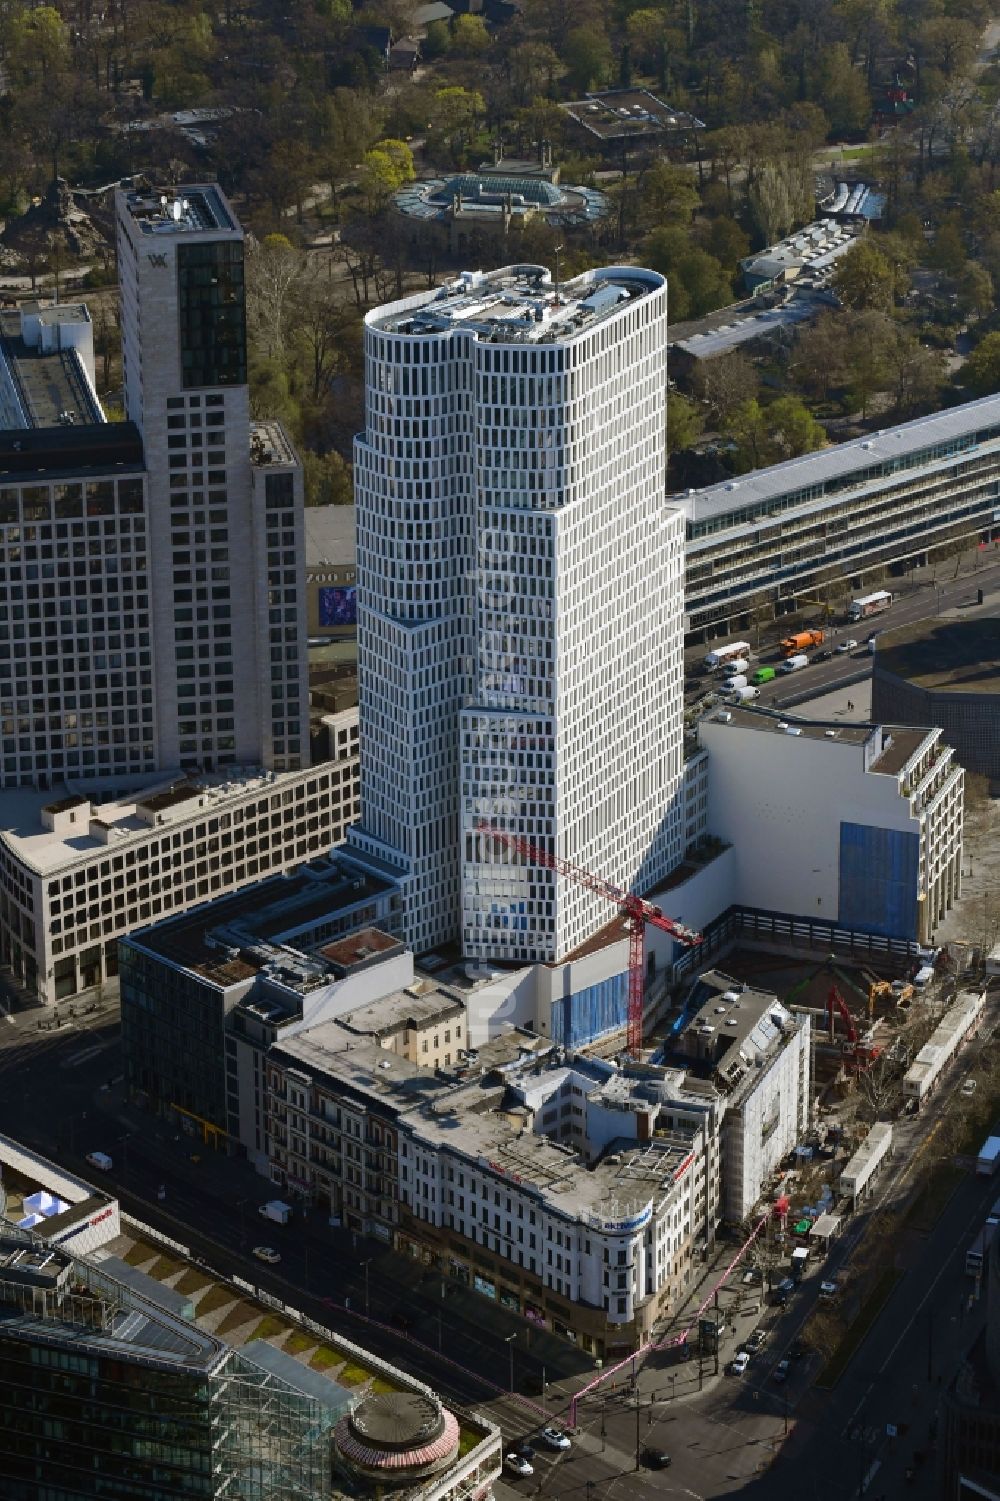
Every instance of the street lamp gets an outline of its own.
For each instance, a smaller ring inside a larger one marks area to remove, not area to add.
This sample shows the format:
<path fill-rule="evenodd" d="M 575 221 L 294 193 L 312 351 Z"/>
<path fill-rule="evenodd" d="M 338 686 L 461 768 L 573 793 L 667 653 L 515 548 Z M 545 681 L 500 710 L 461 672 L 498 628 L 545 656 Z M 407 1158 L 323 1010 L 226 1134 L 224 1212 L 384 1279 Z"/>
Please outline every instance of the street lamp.
<path fill-rule="evenodd" d="M 512 1394 L 514 1391 L 514 1342 L 516 1339 L 516 1331 L 514 1333 L 504 1338 L 504 1342 L 508 1345 L 509 1355 L 509 1389 Z"/>
<path fill-rule="evenodd" d="M 364 1271 L 365 1285 L 365 1315 L 366 1319 L 370 1317 L 369 1275 L 369 1270 L 372 1258 L 369 1258 L 361 1263 Z"/>

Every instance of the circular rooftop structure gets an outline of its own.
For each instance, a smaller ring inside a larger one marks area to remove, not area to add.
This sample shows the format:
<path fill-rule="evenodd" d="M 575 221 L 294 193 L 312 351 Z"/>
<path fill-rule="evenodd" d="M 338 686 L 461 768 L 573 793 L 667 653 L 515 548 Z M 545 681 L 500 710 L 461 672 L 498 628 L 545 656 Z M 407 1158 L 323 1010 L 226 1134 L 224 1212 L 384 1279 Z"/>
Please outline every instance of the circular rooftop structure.
<path fill-rule="evenodd" d="M 538 216 L 552 226 L 583 227 L 595 224 L 607 214 L 609 205 L 606 196 L 598 190 L 580 186 L 564 186 L 538 175 L 485 171 L 428 179 L 407 184 L 395 194 L 396 209 L 406 217 L 426 221 L 446 221 L 458 218 L 485 223 L 498 218 L 514 222 L 526 222 Z"/>
<path fill-rule="evenodd" d="M 432 1396 L 414 1392 L 390 1392 L 373 1395 L 363 1400 L 351 1414 L 341 1419 L 336 1428 L 336 1445 L 341 1458 L 358 1474 L 381 1485 L 408 1486 L 435 1473 L 452 1462 L 458 1450 L 460 1434 L 458 1420 Z"/>
<path fill-rule="evenodd" d="M 966 770 L 1000 779 L 1000 617 L 988 610 L 936 617 L 880 632 L 873 661 L 872 717 L 875 722 L 942 728 L 943 737 Z"/>

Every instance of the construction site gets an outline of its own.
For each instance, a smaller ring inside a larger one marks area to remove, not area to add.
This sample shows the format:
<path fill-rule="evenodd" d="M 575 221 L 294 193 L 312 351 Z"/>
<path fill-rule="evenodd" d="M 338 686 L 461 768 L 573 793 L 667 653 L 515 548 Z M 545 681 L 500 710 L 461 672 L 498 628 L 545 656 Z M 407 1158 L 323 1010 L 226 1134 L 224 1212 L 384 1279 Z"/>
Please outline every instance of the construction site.
<path fill-rule="evenodd" d="M 908 1031 L 917 1029 L 926 1011 L 922 996 L 910 979 L 877 974 L 869 965 L 857 966 L 830 955 L 812 963 L 740 948 L 726 957 L 726 970 L 750 986 L 770 990 L 792 1011 L 809 1015 L 812 1024 L 814 1085 L 822 1106 L 828 1088 L 850 1084 L 851 1078 L 883 1057 L 897 1059 L 904 1070 Z M 936 984 L 931 992 L 938 999 L 942 987 Z"/>

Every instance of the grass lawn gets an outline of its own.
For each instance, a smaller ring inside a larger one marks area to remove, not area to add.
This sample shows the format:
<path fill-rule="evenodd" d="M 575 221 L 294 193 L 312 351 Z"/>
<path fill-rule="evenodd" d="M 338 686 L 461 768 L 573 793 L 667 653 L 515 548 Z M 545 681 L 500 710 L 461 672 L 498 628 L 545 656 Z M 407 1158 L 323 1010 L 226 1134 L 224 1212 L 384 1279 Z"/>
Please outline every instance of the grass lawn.
<path fill-rule="evenodd" d="M 212 1278 L 208 1275 L 195 1268 L 188 1268 L 174 1285 L 176 1291 L 186 1295 L 194 1295 L 212 1284 Z"/>
<path fill-rule="evenodd" d="M 213 1284 L 198 1302 L 196 1312 L 199 1317 L 222 1308 L 237 1300 L 237 1296 L 227 1287 L 221 1284 Z"/>
<path fill-rule="evenodd" d="M 163 1255 L 158 1255 L 152 1266 L 147 1269 L 147 1274 L 159 1280 L 163 1281 L 174 1275 L 181 1273 L 184 1269 L 183 1263 Z"/>
<path fill-rule="evenodd" d="M 317 1345 L 316 1338 L 299 1330 L 294 1330 L 284 1344 L 285 1351 L 294 1355 L 301 1354 Z"/>
<path fill-rule="evenodd" d="M 902 1274 L 894 1268 L 887 1268 L 880 1276 L 842 1341 L 813 1385 L 822 1390 L 831 1390 L 843 1374 L 858 1348 L 870 1329 Z"/>
<path fill-rule="evenodd" d="M 460 1432 L 460 1442 L 458 1452 L 458 1458 L 464 1458 L 482 1439 L 483 1436 L 463 1427 Z"/>
<path fill-rule="evenodd" d="M 370 1395 L 397 1392 L 404 1390 L 399 1385 L 382 1376 L 376 1376 L 373 1381 L 369 1390 Z"/>
<path fill-rule="evenodd" d="M 141 1266 L 158 1254 L 150 1247 L 140 1241 L 132 1245 L 123 1258 L 126 1263 L 134 1267 Z"/>
<path fill-rule="evenodd" d="M 252 1321 L 258 1315 L 258 1309 L 255 1305 L 241 1300 L 226 1314 L 218 1326 L 216 1332 L 223 1336 Z"/>
<path fill-rule="evenodd" d="M 289 1326 L 271 1315 L 265 1315 L 248 1337 L 248 1341 L 256 1339 L 268 1339 L 289 1333 Z"/>
<path fill-rule="evenodd" d="M 319 1346 L 311 1357 L 309 1363 L 312 1368 L 319 1370 L 325 1370 L 340 1363 L 342 1357 L 336 1352 L 325 1346 Z M 336 1380 L 343 1381 L 339 1375 Z"/>
<path fill-rule="evenodd" d="M 345 1386 L 357 1386 L 371 1379 L 373 1373 L 351 1361 L 347 1361 L 337 1374 L 336 1379 L 339 1384 Z"/>

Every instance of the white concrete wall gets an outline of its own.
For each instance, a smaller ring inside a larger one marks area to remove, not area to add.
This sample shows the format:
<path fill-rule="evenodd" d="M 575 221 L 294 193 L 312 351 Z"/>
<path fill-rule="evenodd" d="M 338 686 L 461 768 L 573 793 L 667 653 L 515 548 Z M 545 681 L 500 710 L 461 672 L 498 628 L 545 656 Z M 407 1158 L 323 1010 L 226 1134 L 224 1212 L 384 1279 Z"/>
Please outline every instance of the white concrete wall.
<path fill-rule="evenodd" d="M 530 966 L 513 972 L 501 975 L 469 992 L 466 997 L 468 1048 L 477 1048 L 511 1026 L 533 1028 L 548 1035 L 548 1027 L 542 1028 L 538 1020 L 537 985 L 540 966 Z"/>
<path fill-rule="evenodd" d="M 707 719 L 700 726 L 701 742 L 710 751 L 710 830 L 735 846 L 737 900 L 759 908 L 834 921 L 838 920 L 840 825 L 844 821 L 920 835 L 920 821 L 911 815 L 908 802 L 899 795 L 896 777 L 864 772 L 863 747 L 846 742 L 788 735 L 773 727 L 747 727 Z"/>
<path fill-rule="evenodd" d="M 72 1205 L 80 1204 L 89 1199 L 105 1199 L 104 1203 L 93 1207 L 77 1225 L 56 1235 L 50 1242 L 76 1254 L 84 1254 L 116 1238 L 120 1233 L 120 1213 L 117 1199 L 103 1193 L 100 1188 L 63 1170 L 49 1160 L 6 1135 L 0 1135 L 0 1165 L 11 1168 L 26 1179 Z M 99 1143 L 93 1150 L 100 1150 Z"/>
<path fill-rule="evenodd" d="M 655 898 L 665 916 L 700 931 L 738 900 L 746 899 L 739 896 L 738 865 L 738 851 L 728 848 L 708 864 L 698 869 L 689 880 Z M 674 959 L 674 941 L 668 934 L 651 926 L 647 926 L 645 948 L 647 963 L 651 952 L 655 957 L 656 973 L 660 974 Z M 711 833 L 727 838 L 714 824 L 710 824 Z"/>
<path fill-rule="evenodd" d="M 303 999 L 303 1017 L 282 1031 L 282 1041 L 321 1023 L 338 1018 L 413 984 L 413 953 L 406 950 L 369 968 L 350 975 L 309 992 Z"/>

